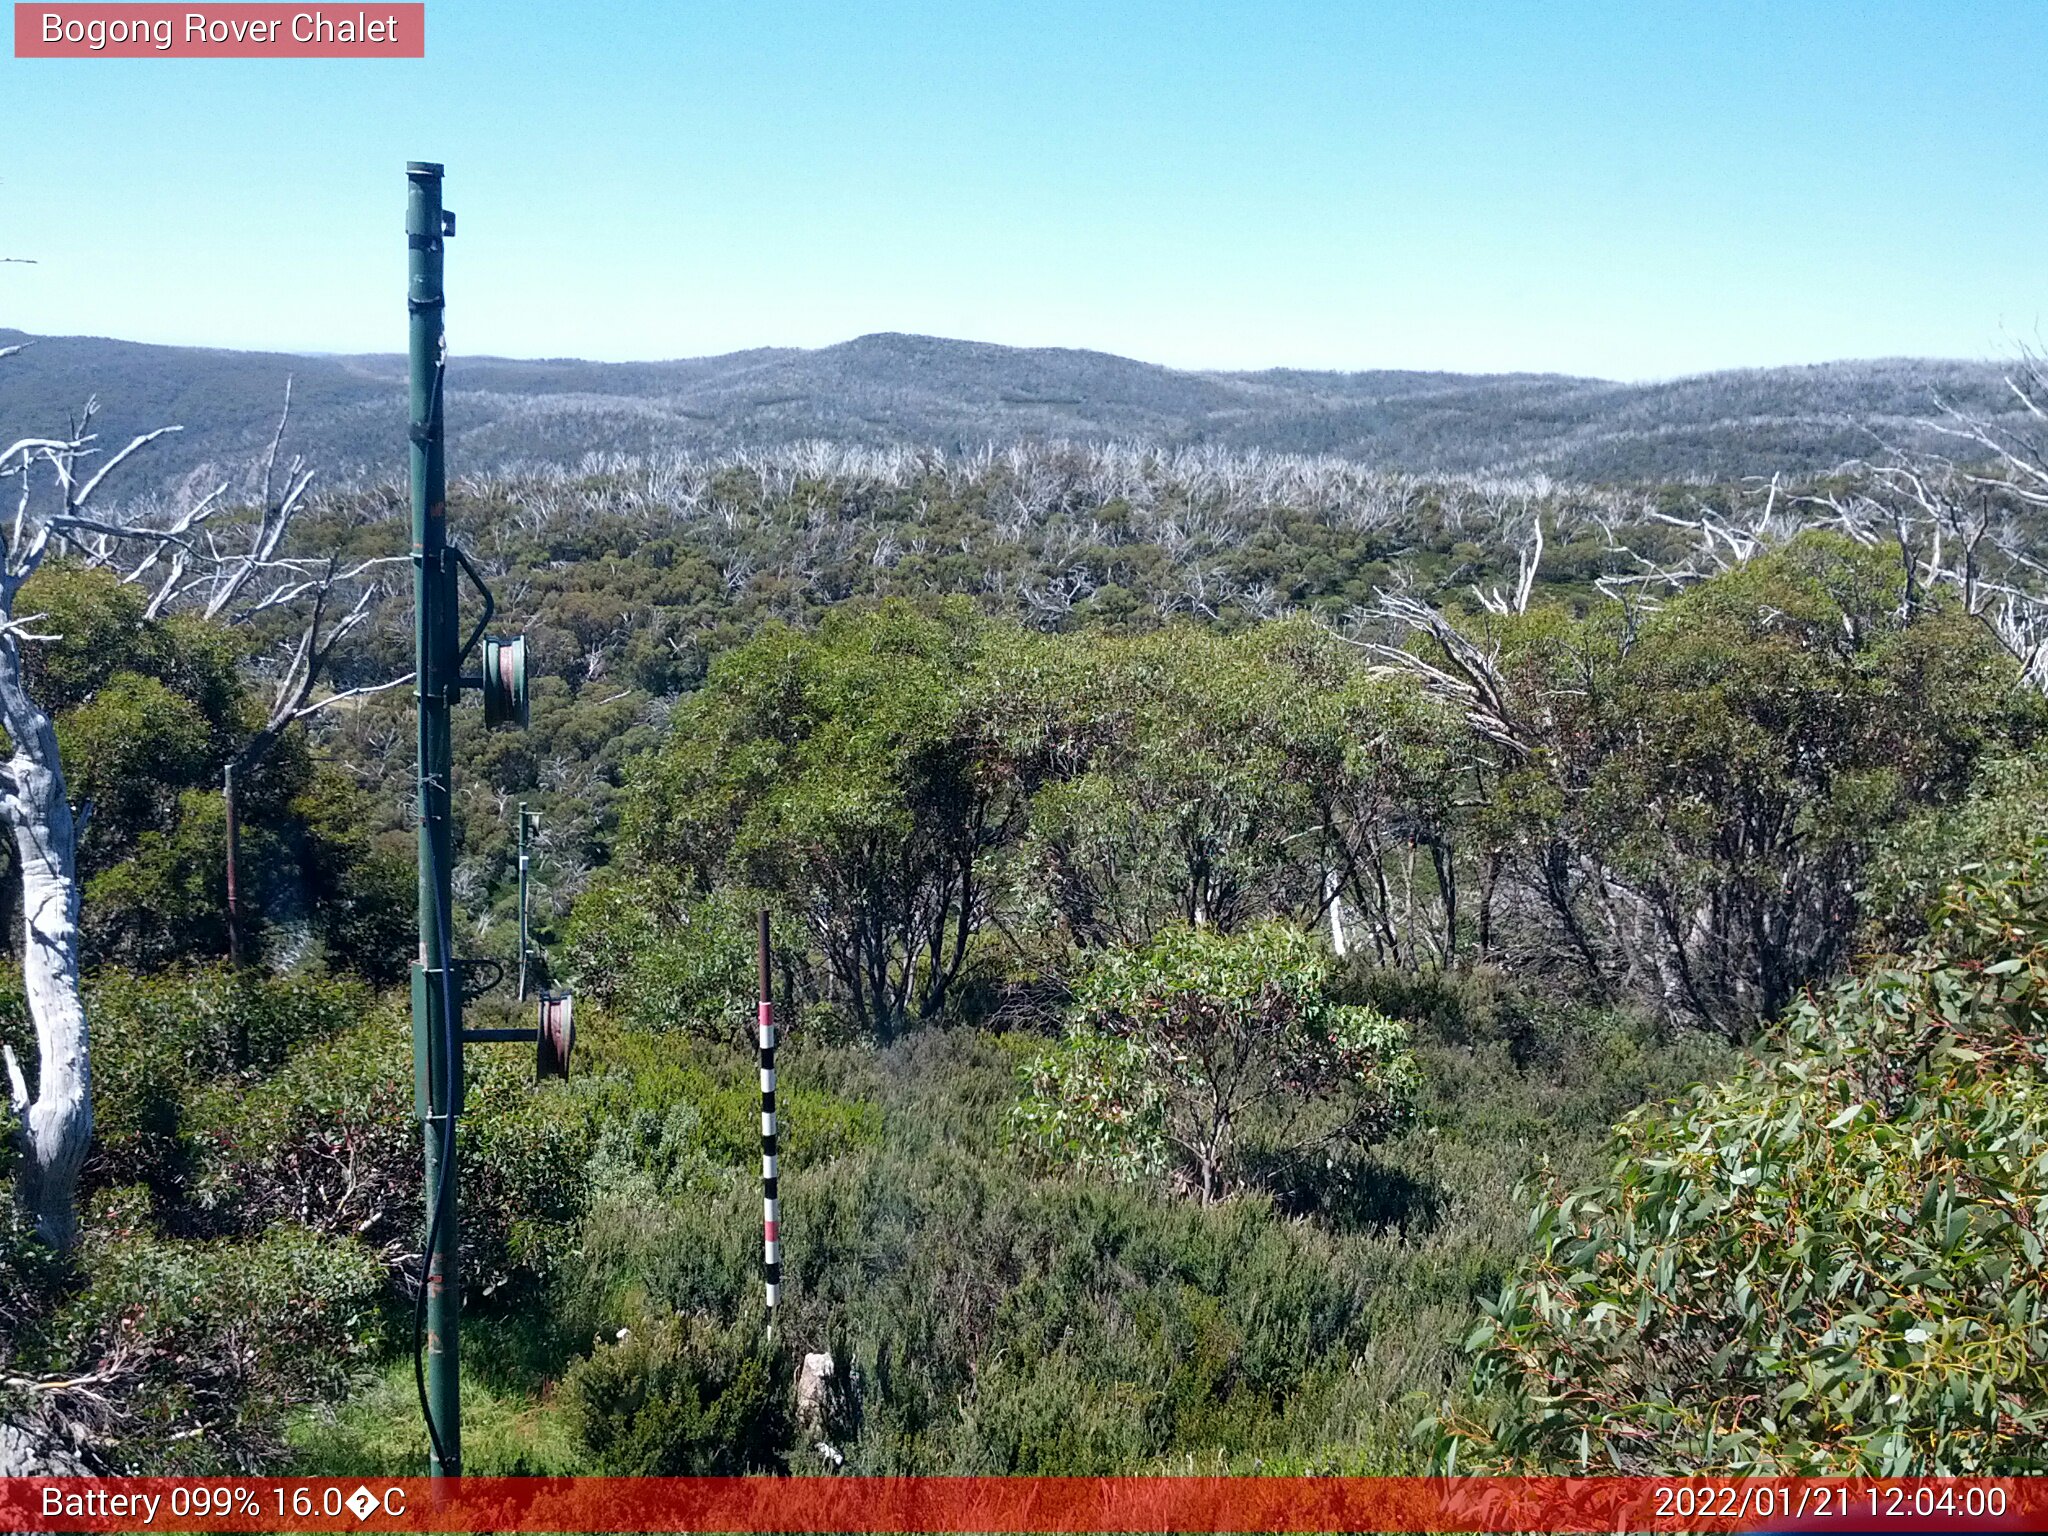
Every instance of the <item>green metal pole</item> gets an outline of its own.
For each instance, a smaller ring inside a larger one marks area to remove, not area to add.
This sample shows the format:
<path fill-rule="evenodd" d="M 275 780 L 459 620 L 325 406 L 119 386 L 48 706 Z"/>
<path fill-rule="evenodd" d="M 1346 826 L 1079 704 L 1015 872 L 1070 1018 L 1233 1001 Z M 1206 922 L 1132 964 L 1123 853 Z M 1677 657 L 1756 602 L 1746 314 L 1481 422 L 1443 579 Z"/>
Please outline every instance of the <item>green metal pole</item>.
<path fill-rule="evenodd" d="M 451 711 L 459 692 L 456 614 L 456 566 L 446 546 L 442 400 L 445 356 L 443 258 L 442 166 L 416 162 L 407 164 L 410 346 L 410 469 L 415 587 L 416 695 L 418 701 L 419 955 L 413 987 L 416 1102 L 425 1126 L 425 1177 L 429 1235 L 424 1300 L 425 1405 L 429 1418 L 431 1473 L 449 1478 L 460 1474 L 459 1327 L 461 1297 L 458 1264 L 455 1134 L 462 1096 L 459 990 L 452 972 Z"/>

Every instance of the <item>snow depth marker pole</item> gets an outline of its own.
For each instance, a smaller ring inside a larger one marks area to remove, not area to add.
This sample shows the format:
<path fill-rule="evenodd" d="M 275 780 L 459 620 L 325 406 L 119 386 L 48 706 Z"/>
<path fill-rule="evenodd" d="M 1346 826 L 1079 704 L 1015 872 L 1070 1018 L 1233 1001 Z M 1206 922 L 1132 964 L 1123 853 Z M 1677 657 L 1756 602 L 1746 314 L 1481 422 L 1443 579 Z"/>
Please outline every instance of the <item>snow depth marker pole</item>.
<path fill-rule="evenodd" d="M 775 1044 L 771 979 L 770 913 L 764 908 L 759 913 L 758 934 L 759 996 L 757 1017 L 761 1100 L 763 1216 L 763 1277 L 767 1314 L 767 1334 L 772 1340 L 780 1287 L 780 1264 Z"/>

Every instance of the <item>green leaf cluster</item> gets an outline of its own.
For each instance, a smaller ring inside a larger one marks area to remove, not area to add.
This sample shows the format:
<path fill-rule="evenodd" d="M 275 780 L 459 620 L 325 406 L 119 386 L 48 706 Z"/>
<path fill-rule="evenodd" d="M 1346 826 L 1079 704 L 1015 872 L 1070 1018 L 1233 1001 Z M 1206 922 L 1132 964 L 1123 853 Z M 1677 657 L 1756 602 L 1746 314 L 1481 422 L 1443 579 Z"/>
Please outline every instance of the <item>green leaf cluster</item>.
<path fill-rule="evenodd" d="M 1337 1002 L 1331 997 L 1332 963 L 1318 941 L 1286 925 L 1267 922 L 1233 935 L 1189 927 L 1167 928 L 1143 949 L 1107 951 L 1079 985 L 1069 1036 L 1026 1066 L 1028 1089 L 1014 1113 L 1018 1132 L 1049 1160 L 1132 1178 L 1165 1176 L 1209 1202 L 1312 1156 L 1366 1146 L 1398 1129 L 1412 1110 L 1417 1073 L 1402 1025 L 1371 1008 Z"/>
<path fill-rule="evenodd" d="M 2048 1389 L 2048 844 L 2036 843 L 2021 858 L 1987 867 L 1949 887 L 1920 946 L 1792 1009 L 1771 1054 L 1672 1110 L 1642 1109 L 1620 1126 L 1604 1182 L 1541 1204 L 1532 1223 L 1533 1258 L 1485 1306 L 1471 1334 L 1476 1400 L 1443 1420 L 1440 1459 L 1453 1469 L 2003 1474 L 2041 1471 Z"/>

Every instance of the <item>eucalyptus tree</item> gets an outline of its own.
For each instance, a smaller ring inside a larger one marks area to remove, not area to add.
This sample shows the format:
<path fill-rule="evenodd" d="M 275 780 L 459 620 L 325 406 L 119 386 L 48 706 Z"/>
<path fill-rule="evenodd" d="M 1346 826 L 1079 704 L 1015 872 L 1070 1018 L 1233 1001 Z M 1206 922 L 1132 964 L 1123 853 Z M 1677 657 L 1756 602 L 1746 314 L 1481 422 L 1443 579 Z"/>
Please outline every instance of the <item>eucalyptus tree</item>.
<path fill-rule="evenodd" d="M 1879 835 L 1919 810 L 1960 796 L 1980 756 L 2023 725 L 2029 710 L 1992 636 L 1943 592 L 1910 601 L 1906 577 L 1888 550 L 1811 528 L 1786 543 L 1752 548 L 1648 610 L 1611 604 L 1580 618 L 1553 604 L 1461 617 L 1409 598 L 1386 598 L 1381 615 L 1409 626 L 1409 645 L 1377 649 L 1381 664 L 1419 681 L 1457 710 L 1494 762 L 1493 818 L 1525 911 L 1543 917 L 1599 988 L 1639 988 L 1675 1014 L 1742 1036 L 1847 959 L 1857 931 L 1864 864 Z"/>
<path fill-rule="evenodd" d="M 811 940 L 832 980 L 833 996 L 866 1031 L 885 1041 L 909 1022 L 934 1016 L 945 1003 L 996 895 L 990 856 L 1014 838 L 1026 799 L 1014 759 L 988 741 L 973 685 L 988 634 L 964 603 L 923 611 L 893 600 L 872 610 L 833 612 L 814 636 L 773 625 L 713 665 L 705 685 L 677 708 L 667 743 L 644 768 L 627 816 L 626 837 L 634 858 L 679 869 L 700 893 L 725 885 L 780 893 Z"/>
<path fill-rule="evenodd" d="M 1323 912 L 1326 896 L 1316 872 L 1317 814 L 1312 763 L 1342 746 L 1319 729 L 1317 686 L 1281 653 L 1276 632 L 1230 637 L 1184 624 L 1137 637 L 1083 635 L 1068 641 L 1063 694 L 1048 712 L 1048 735 L 1062 744 L 1058 769 L 1032 801 L 1028 853 L 1063 928 L 1082 946 L 1143 943 L 1170 922 L 1231 930 L 1276 913 L 1311 922 Z"/>

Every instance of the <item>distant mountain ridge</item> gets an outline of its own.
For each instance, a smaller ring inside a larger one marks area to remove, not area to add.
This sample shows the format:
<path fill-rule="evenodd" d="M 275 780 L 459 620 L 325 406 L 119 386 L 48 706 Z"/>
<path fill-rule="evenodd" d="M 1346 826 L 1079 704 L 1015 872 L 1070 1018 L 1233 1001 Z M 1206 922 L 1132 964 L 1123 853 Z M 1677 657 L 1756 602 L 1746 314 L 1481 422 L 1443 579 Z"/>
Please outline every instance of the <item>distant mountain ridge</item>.
<path fill-rule="evenodd" d="M 767 348 L 669 363 L 451 358 L 447 404 L 452 472 L 538 461 L 577 462 L 589 454 L 766 447 L 809 438 L 959 450 L 1023 439 L 1128 440 L 1339 456 L 1402 471 L 1532 474 L 1602 483 L 1821 471 L 1880 446 L 1947 446 L 1923 425 L 1943 401 L 1992 417 L 2013 412 L 2000 363 L 1886 359 L 1716 373 L 1645 385 L 1543 374 L 1468 375 L 1430 372 L 1186 372 L 1090 350 L 1032 349 L 884 332 L 816 350 Z M 171 421 L 185 428 L 152 459 L 160 477 L 242 464 L 268 440 L 288 376 L 295 392 L 291 446 L 333 478 L 394 473 L 404 464 L 404 357 L 301 355 L 162 346 L 91 337 L 36 337 L 0 329 L 0 344 L 33 343 L 0 364 L 0 416 L 20 434 L 58 424 L 90 394 L 100 398 L 102 436 L 110 440 Z"/>

